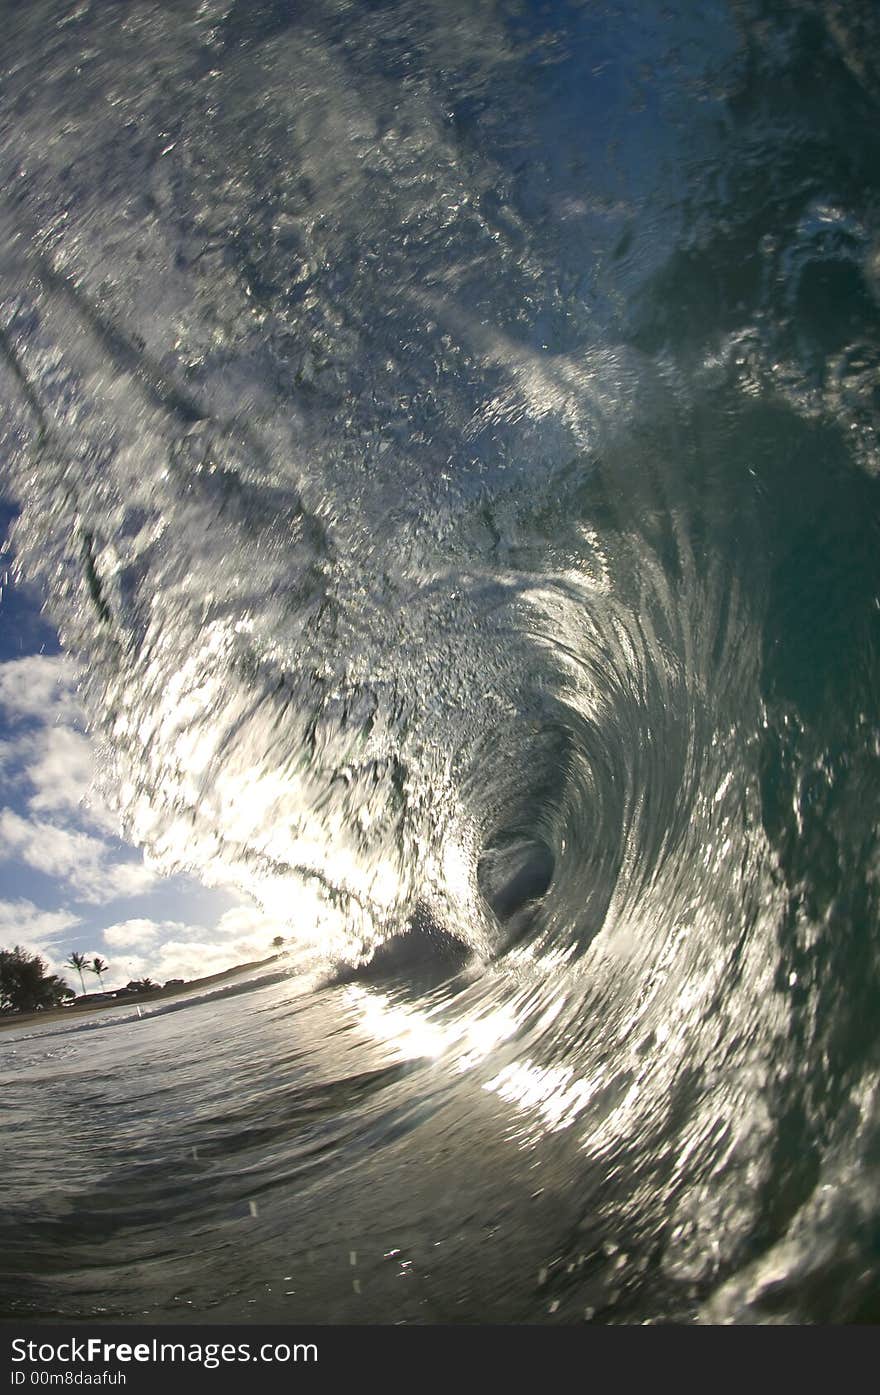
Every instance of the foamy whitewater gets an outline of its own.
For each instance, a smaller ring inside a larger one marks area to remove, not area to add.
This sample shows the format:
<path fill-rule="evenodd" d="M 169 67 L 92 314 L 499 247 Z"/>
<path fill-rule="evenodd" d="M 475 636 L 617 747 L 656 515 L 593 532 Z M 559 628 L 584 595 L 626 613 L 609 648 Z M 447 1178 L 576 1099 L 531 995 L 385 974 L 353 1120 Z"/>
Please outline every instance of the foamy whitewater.
<path fill-rule="evenodd" d="M 31 1 L 8 7 L 0 69 L 0 448 L 5 492 L 19 504 L 13 551 L 83 674 L 83 696 L 120 826 L 162 866 L 247 891 L 297 943 L 287 969 L 228 993 L 3 1033 L 1 1079 L 10 1114 L 1 1229 L 6 1317 L 325 1322 L 850 1322 L 880 1317 L 877 1076 L 880 741 L 880 456 L 880 23 L 871 3 L 523 4 L 509 0 L 181 0 L 180 4 Z"/>

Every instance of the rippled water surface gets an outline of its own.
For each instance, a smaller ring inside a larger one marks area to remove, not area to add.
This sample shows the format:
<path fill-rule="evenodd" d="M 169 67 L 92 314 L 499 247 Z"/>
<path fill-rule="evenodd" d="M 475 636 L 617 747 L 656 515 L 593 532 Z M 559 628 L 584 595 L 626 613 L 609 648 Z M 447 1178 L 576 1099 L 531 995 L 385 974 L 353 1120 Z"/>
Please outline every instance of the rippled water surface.
<path fill-rule="evenodd" d="M 3 1301 L 8 1316 L 395 1322 L 875 1321 L 880 1315 L 878 1016 L 880 222 L 880 26 L 873 3 L 522 3 L 482 0 L 216 0 L 106 4 L 6 3 L 0 86 L 0 445 L 19 568 L 40 586 L 63 644 L 84 666 L 83 694 L 123 827 L 163 865 L 245 889 L 298 941 L 286 972 L 223 995 L 3 1033 L 0 1068 L 14 1133 L 6 1138 Z"/>

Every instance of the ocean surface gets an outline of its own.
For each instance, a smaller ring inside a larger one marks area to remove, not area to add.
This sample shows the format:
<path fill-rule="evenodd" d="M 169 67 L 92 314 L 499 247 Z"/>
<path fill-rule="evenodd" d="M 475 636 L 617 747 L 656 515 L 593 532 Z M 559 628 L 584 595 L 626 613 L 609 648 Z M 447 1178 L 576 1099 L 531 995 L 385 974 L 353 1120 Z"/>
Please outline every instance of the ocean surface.
<path fill-rule="evenodd" d="M 18 504 L 14 553 L 84 675 L 82 694 L 122 827 L 162 865 L 249 892 L 294 941 L 282 971 L 216 994 L 2 1033 L 0 1075 L 4 1112 L 0 1301 L 5 1318 L 410 1323 L 849 1323 L 880 1319 L 880 842 L 880 10 L 869 0 L 522 3 L 518 0 L 76 0 L 5 0 L 0 78 L 0 447 L 3 491 Z"/>

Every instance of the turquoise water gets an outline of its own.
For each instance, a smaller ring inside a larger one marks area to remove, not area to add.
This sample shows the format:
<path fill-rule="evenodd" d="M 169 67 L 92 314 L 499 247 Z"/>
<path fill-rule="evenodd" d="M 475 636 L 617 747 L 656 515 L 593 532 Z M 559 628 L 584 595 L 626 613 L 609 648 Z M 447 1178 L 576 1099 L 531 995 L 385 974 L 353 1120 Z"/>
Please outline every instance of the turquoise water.
<path fill-rule="evenodd" d="M 406 1322 L 873 1322 L 878 1317 L 877 1105 L 880 551 L 877 437 L 880 287 L 878 21 L 870 4 L 760 4 L 249 4 L 209 0 L 200 5 L 12 6 L 0 90 L 0 359 L 4 488 L 21 510 L 12 541 L 23 572 L 40 586 L 64 647 L 84 662 L 83 700 L 112 763 L 112 792 L 129 835 L 162 860 L 250 892 L 297 942 L 284 980 L 166 1011 L 4 1033 L 0 1046 L 15 1143 L 8 1147 L 4 1306 L 15 1317 Z"/>

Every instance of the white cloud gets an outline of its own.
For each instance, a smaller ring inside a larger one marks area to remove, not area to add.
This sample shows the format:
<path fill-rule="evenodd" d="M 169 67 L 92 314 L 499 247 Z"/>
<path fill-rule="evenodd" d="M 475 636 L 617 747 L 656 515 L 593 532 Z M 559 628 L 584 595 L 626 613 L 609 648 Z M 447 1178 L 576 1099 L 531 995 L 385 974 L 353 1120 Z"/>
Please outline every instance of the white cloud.
<path fill-rule="evenodd" d="M 70 659 L 63 655 L 50 656 L 35 655 L 0 663 L 0 700 L 6 711 L 7 720 L 28 719 L 51 720 L 59 716 L 73 722 L 79 711 L 74 688 L 75 670 Z"/>
<path fill-rule="evenodd" d="M 162 983 L 169 978 L 201 978 L 230 968 L 242 963 L 265 959 L 274 952 L 272 941 L 278 931 L 276 921 L 267 919 L 256 907 L 240 906 L 226 911 L 213 928 L 170 921 L 156 921 L 146 918 L 135 918 L 109 926 L 102 933 L 104 952 L 111 961 L 111 971 L 107 981 L 124 982 L 131 978 L 148 976 Z"/>
<path fill-rule="evenodd" d="M 35 790 L 29 801 L 30 808 L 41 812 L 80 808 L 90 791 L 94 780 L 94 756 L 92 744 L 85 735 L 69 727 L 48 727 L 31 738 L 30 747 L 31 758 L 25 774 Z"/>
<path fill-rule="evenodd" d="M 192 979 L 205 977 L 234 967 L 240 964 L 265 959 L 274 952 L 270 943 L 263 937 L 252 939 L 246 937 L 223 944 L 208 940 L 172 940 L 158 947 L 154 953 L 124 959 L 126 978 L 148 976 L 163 983 L 170 978 Z"/>
<path fill-rule="evenodd" d="M 186 932 L 187 927 L 182 922 L 158 922 L 145 918 L 133 918 L 107 927 L 101 932 L 106 946 L 114 948 L 136 948 L 146 945 L 152 945 L 162 936 L 180 935 Z M 203 927 L 197 927 L 196 933 L 205 934 Z"/>
<path fill-rule="evenodd" d="M 73 692 L 72 665 L 63 657 L 35 656 L 0 664 L 0 705 L 14 735 L 0 743 L 0 769 L 20 787 L 31 786 L 27 803 L 36 812 L 82 811 L 91 822 L 112 829 L 113 819 L 94 791 L 96 762 L 93 744 L 81 728 L 82 717 Z"/>
<path fill-rule="evenodd" d="M 203 977 L 270 954 L 279 923 L 253 906 L 240 905 L 224 912 L 214 926 L 139 915 L 140 905 L 126 906 L 129 916 L 100 930 L 99 903 L 154 890 L 160 876 L 113 834 L 114 819 L 94 789 L 99 762 L 93 745 L 84 731 L 74 688 L 75 668 L 66 656 L 34 656 L 0 664 L 0 718 L 5 724 L 0 759 L 7 794 L 7 807 L 0 807 L 0 862 L 14 860 L 56 881 L 79 910 L 46 911 L 27 899 L 0 901 L 0 944 L 19 943 L 49 961 L 50 971 L 61 973 L 79 992 L 78 976 L 62 964 L 73 948 L 81 950 L 85 937 L 100 947 L 87 951 L 89 960 L 98 952 L 110 962 L 107 987 L 148 975 L 157 980 Z"/>
<path fill-rule="evenodd" d="M 45 821 L 25 818 L 9 809 L 0 811 L 0 857 L 14 854 L 39 872 L 63 879 L 83 900 L 92 901 L 143 892 L 155 882 L 155 874 L 140 861 L 123 861 L 113 857 L 113 850 L 107 842 L 84 832 L 68 830 Z"/>
<path fill-rule="evenodd" d="M 258 907 L 243 905 L 231 908 L 222 915 L 216 926 L 217 931 L 222 937 L 251 942 L 262 941 L 268 936 L 269 941 L 279 933 L 277 918 L 269 918 Z"/>
<path fill-rule="evenodd" d="M 44 940 L 56 937 L 79 923 L 79 917 L 65 910 L 57 911 L 44 911 L 26 898 L 15 901 L 0 900 L 0 941 L 4 946 L 29 940 Z"/>

